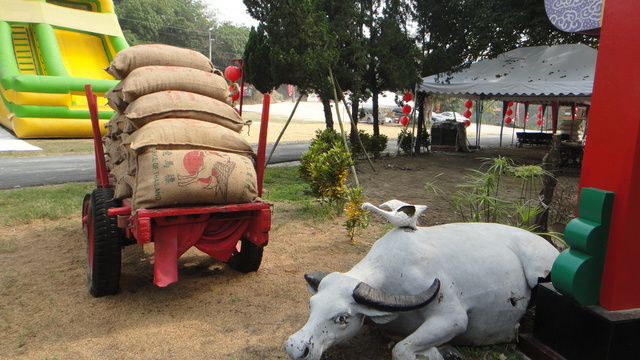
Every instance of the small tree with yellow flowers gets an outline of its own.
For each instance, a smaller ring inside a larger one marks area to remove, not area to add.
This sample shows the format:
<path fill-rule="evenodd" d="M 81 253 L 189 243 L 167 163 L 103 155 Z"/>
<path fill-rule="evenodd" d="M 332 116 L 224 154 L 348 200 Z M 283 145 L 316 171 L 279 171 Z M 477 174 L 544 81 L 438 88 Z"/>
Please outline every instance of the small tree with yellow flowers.
<path fill-rule="evenodd" d="M 354 239 L 358 229 L 363 229 L 367 227 L 370 219 L 368 211 L 362 209 L 363 201 L 362 187 L 356 187 L 354 188 L 348 188 L 346 195 L 347 201 L 345 207 L 345 212 L 347 216 L 347 219 L 344 224 L 351 242 L 355 243 Z"/>

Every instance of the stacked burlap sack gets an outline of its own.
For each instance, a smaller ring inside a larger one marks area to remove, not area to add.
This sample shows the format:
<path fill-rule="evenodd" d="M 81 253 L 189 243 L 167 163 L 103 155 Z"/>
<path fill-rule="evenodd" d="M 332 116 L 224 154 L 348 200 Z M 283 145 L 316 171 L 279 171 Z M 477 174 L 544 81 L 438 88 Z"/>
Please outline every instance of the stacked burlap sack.
<path fill-rule="evenodd" d="M 194 51 L 165 45 L 141 45 L 131 47 L 118 53 L 106 71 L 121 82 L 105 94 L 109 104 L 116 112 L 107 125 L 107 134 L 103 139 L 106 151 L 107 168 L 111 174 L 116 198 L 132 198 L 132 210 L 161 207 L 172 207 L 201 204 L 224 204 L 253 202 L 258 195 L 254 159 L 255 155 L 249 143 L 240 135 L 244 122 L 230 103 L 227 81 L 205 56 Z"/>

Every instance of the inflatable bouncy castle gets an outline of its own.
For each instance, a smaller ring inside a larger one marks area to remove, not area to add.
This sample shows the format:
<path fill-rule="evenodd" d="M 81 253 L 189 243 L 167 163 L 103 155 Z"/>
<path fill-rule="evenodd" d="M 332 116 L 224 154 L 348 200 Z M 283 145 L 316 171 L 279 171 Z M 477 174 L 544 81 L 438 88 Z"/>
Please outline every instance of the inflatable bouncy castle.
<path fill-rule="evenodd" d="M 112 0 L 0 0 L 0 92 L 2 100 L 0 107 L 0 124 L 12 131 L 20 138 L 79 138 L 92 136 L 90 117 L 84 92 L 84 86 L 89 83 L 101 101 L 103 93 L 119 83 L 105 71 L 117 52 L 128 47 L 115 14 Z M 102 123 L 106 123 L 114 113 L 105 103 L 100 103 L 99 114 Z"/>

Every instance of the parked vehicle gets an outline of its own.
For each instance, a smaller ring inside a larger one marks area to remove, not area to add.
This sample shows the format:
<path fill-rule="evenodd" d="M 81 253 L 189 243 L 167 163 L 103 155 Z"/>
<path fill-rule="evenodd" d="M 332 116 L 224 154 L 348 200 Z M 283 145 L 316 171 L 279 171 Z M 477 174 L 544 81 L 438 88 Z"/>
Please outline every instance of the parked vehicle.
<path fill-rule="evenodd" d="M 445 121 L 450 120 L 461 121 L 468 120 L 461 114 L 456 112 L 452 112 L 448 111 L 447 112 L 443 112 L 438 114 L 433 112 L 432 116 L 432 120 L 435 121 Z"/>

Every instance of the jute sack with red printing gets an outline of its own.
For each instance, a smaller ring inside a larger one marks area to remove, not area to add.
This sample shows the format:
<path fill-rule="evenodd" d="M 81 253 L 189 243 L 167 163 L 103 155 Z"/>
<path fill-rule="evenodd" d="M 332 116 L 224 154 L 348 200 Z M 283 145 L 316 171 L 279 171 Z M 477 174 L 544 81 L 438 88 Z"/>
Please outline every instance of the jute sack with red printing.
<path fill-rule="evenodd" d="M 136 154 L 141 154 L 148 148 L 176 150 L 181 149 L 203 149 L 234 153 L 251 157 L 255 156 L 253 149 L 246 139 L 239 134 L 223 126 L 203 121 L 190 119 L 162 119 L 150 123 L 140 128 L 128 138 L 131 150 Z"/>
<path fill-rule="evenodd" d="M 142 96 L 130 104 L 126 109 L 124 113 L 129 120 L 136 126 L 140 128 L 153 121 L 164 118 L 187 118 L 205 121 L 221 125 L 236 132 L 240 132 L 245 123 L 235 109 L 223 102 L 207 96 L 183 91 L 162 91 Z"/>
<path fill-rule="evenodd" d="M 254 201 L 257 196 L 257 184 L 256 173 L 251 160 L 246 156 L 230 153 L 201 150 L 160 150 L 152 148 L 137 156 L 137 163 L 136 184 L 133 190 L 133 198 L 132 205 L 133 211 L 147 208 L 168 207 L 173 207 L 202 204 L 224 204 L 247 203 Z"/>
<path fill-rule="evenodd" d="M 192 68 L 208 72 L 213 72 L 214 67 L 207 57 L 197 51 L 168 45 L 155 44 L 133 46 L 118 52 L 106 70 L 110 75 L 119 80 L 126 78 L 130 72 L 137 68 L 145 66 L 178 66 Z"/>
<path fill-rule="evenodd" d="M 173 90 L 190 92 L 207 96 L 225 102 L 230 103 L 228 84 L 220 72 L 211 73 L 191 68 L 171 66 L 146 66 L 135 69 L 123 80 L 103 95 L 108 101 L 109 105 L 119 111 L 124 111 L 124 107 L 142 96 L 161 91 Z"/>

